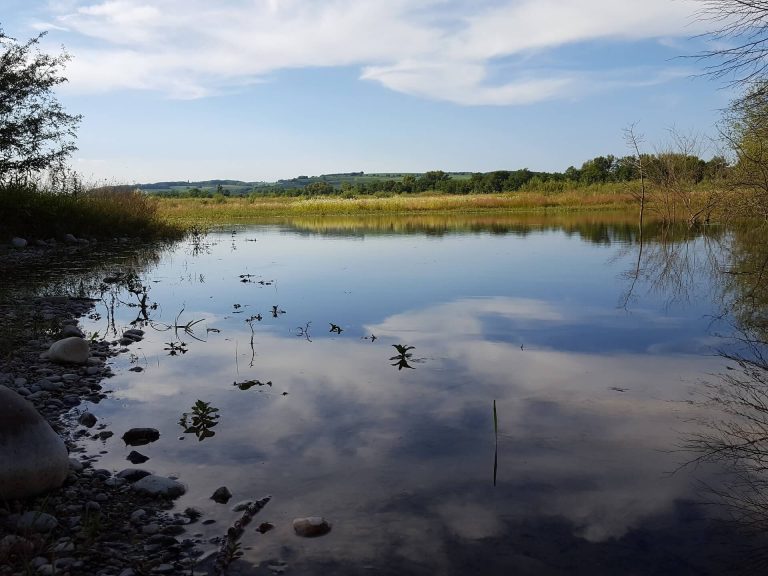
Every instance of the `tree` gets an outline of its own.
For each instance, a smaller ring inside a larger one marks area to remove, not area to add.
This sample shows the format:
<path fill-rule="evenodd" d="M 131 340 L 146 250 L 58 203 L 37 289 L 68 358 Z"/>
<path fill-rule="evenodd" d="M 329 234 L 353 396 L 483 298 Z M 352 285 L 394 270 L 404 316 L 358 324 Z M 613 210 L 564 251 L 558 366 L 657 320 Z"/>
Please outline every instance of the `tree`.
<path fill-rule="evenodd" d="M 750 86 L 763 81 L 768 75 L 768 3 L 764 0 L 699 0 L 703 6 L 699 13 L 699 19 L 714 23 L 714 28 L 705 35 L 716 41 L 716 48 L 698 55 L 714 62 L 707 69 L 708 73 L 719 78 L 730 78 L 734 84 Z"/>
<path fill-rule="evenodd" d="M 62 169 L 68 156 L 77 149 L 74 143 L 75 133 L 82 116 L 67 114 L 54 95 L 54 88 L 67 80 L 60 73 L 71 57 L 64 51 L 58 55 L 45 54 L 39 46 L 45 32 L 23 43 L 5 35 L 0 27 L 0 184 L 15 182 L 25 182 L 38 171 Z"/>

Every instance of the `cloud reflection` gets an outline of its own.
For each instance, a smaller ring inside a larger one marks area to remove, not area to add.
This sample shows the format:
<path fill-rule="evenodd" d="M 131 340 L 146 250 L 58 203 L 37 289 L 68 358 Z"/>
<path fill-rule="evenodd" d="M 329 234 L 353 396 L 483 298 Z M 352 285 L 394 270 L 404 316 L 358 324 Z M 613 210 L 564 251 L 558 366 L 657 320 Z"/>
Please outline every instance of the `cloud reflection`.
<path fill-rule="evenodd" d="M 114 379 L 117 400 L 100 406 L 114 429 L 134 426 L 133 411 L 119 410 L 117 403 L 141 404 L 142 424 L 156 425 L 164 432 L 149 463 L 162 473 L 175 472 L 191 485 L 184 503 L 209 506 L 205 498 L 222 482 L 244 498 L 274 493 L 268 518 L 278 526 L 270 539 L 261 540 L 253 558 L 280 557 L 283 545 L 300 549 L 302 559 L 371 563 L 384 551 L 406 563 L 424 561 L 424 550 L 430 550 L 432 566 L 449 566 L 452 540 L 466 543 L 504 537 L 512 524 L 554 518 L 570 527 L 571 537 L 596 544 L 621 538 L 650 519 L 673 511 L 676 502 L 692 496 L 689 477 L 665 474 L 677 466 L 677 455 L 669 453 L 693 408 L 683 403 L 689 386 L 701 373 L 714 369 L 718 359 L 679 354 L 616 353 L 609 355 L 542 348 L 522 350 L 515 340 L 487 339 L 488 317 L 501 317 L 532 332 L 555 331 L 576 321 L 566 310 L 536 299 L 498 298 L 458 300 L 389 316 L 379 323 L 360 327 L 361 332 L 378 334 L 375 344 L 355 338 L 318 339 L 310 343 L 266 329 L 256 332 L 254 367 L 233 361 L 237 342 L 246 342 L 251 334 L 241 322 L 228 327 L 224 336 L 190 344 L 191 352 L 182 358 L 166 358 L 162 352 L 163 335 L 150 333 L 141 345 L 150 362 L 141 376 L 124 371 Z M 198 398 L 222 408 L 216 436 L 202 445 L 177 441 L 178 405 L 186 406 Z M 294 541 L 286 526 L 292 517 L 320 513 L 334 522 L 333 545 L 328 549 Z M 393 371 L 390 366 L 391 344 L 406 338 L 431 360 L 417 371 Z M 496 399 L 499 416 L 499 486 L 492 488 L 493 429 L 491 406 Z M 273 386 L 240 391 L 231 383 L 255 378 L 272 380 Z M 118 469 L 123 455 L 116 449 L 104 459 Z"/>

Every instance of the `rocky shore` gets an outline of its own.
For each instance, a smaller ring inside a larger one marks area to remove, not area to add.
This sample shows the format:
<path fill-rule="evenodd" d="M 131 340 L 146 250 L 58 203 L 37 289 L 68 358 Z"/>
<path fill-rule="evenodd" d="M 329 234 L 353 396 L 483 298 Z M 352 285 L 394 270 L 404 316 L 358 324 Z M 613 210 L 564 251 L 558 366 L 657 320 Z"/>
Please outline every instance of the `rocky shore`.
<path fill-rule="evenodd" d="M 79 337 L 78 319 L 90 311 L 95 303 L 88 298 L 38 297 L 25 301 L 0 304 L 0 322 L 5 328 L 0 354 L 0 384 L 26 399 L 64 440 L 69 454 L 68 470 L 62 486 L 39 496 L 20 500 L 0 500 L 0 575 L 123 576 L 203 574 L 205 570 L 193 569 L 200 557 L 201 534 L 195 535 L 194 524 L 201 520 L 198 510 L 172 511 L 174 498 L 184 487 L 173 479 L 151 479 L 145 471 L 127 469 L 116 474 L 98 467 L 98 454 L 89 454 L 82 444 L 87 438 L 104 439 L 114 434 L 83 407 L 85 403 L 97 403 L 107 395 L 102 385 L 113 374 L 106 361 L 124 350 L 120 341 L 87 341 L 89 349 L 85 363 L 65 363 L 41 356 L 57 339 Z M 183 488 L 167 490 L 169 483 Z"/>

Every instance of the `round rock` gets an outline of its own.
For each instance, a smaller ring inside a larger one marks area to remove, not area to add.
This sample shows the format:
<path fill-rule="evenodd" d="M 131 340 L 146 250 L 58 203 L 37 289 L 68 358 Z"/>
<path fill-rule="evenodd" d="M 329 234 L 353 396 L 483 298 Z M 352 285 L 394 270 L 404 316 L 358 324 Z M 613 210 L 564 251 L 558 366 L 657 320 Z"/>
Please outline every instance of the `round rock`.
<path fill-rule="evenodd" d="M 64 442 L 36 410 L 31 403 L 15 392 L 4 386 L 0 386 L 0 500 L 19 499 L 37 495 L 59 487 L 67 477 L 69 469 L 69 458 Z"/>
<path fill-rule="evenodd" d="M 303 537 L 316 537 L 324 535 L 331 531 L 331 526 L 324 518 L 315 516 L 317 517 L 310 517 L 298 518 L 293 521 L 293 527 L 296 534 Z"/>
<path fill-rule="evenodd" d="M 186 487 L 181 483 L 169 478 L 153 475 L 148 475 L 133 484 L 133 489 L 139 492 L 156 496 L 163 496 L 173 498 L 183 495 L 186 491 Z"/>
<path fill-rule="evenodd" d="M 158 440 L 160 435 L 158 430 L 151 428 L 131 428 L 121 436 L 126 445 L 137 446 L 145 445 Z"/>
<path fill-rule="evenodd" d="M 31 532 L 48 533 L 55 529 L 58 525 L 58 521 L 53 515 L 38 511 L 27 511 L 20 516 L 15 524 L 18 531 L 27 532 Z"/>
<path fill-rule="evenodd" d="M 44 356 L 53 361 L 59 363 L 85 364 L 90 354 L 89 344 L 84 338 L 73 336 L 54 342 Z"/>

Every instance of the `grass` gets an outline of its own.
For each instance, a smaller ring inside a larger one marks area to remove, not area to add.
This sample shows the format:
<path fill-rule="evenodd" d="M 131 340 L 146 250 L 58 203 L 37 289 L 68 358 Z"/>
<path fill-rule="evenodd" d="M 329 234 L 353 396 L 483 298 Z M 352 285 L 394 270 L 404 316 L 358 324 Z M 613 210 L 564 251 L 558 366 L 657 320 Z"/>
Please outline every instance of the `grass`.
<path fill-rule="evenodd" d="M 242 198 L 199 199 L 195 198 L 175 199 L 159 199 L 158 213 L 169 221 L 187 224 L 204 222 L 209 223 L 252 221 L 265 216 L 338 215 L 403 214 L 426 213 L 489 213 L 494 212 L 563 210 L 561 211 L 624 209 L 632 207 L 635 201 L 630 192 L 577 190 L 551 194 L 540 192 L 523 192 L 488 195 L 443 195 L 437 194 L 342 198 L 337 196 L 308 198 L 271 196 Z"/>
<path fill-rule="evenodd" d="M 185 228 L 176 223 L 171 223 L 162 217 L 157 200 L 140 193 L 116 187 L 107 187 L 76 193 L 53 193 L 33 186 L 5 185 L 0 187 L 0 237 L 20 236 L 26 239 L 38 239 L 59 238 L 69 233 L 77 237 L 96 238 L 110 238 L 118 236 L 139 237 L 146 239 L 177 238 L 185 234 Z"/>

